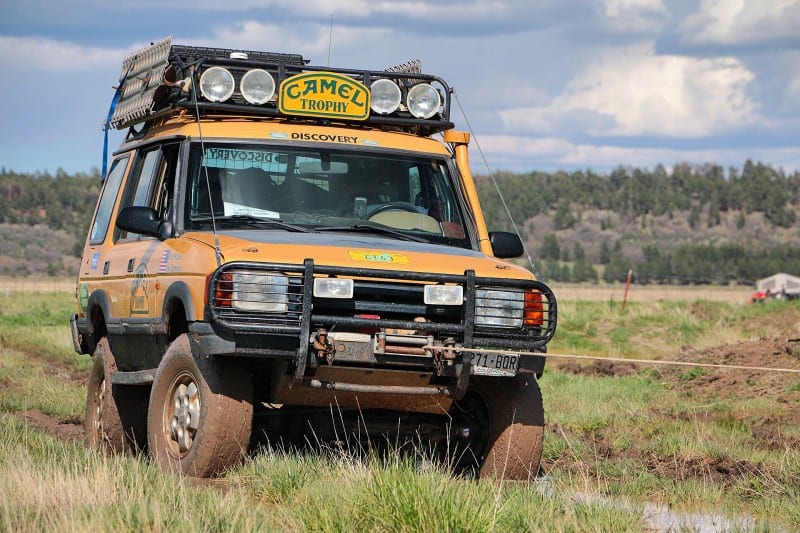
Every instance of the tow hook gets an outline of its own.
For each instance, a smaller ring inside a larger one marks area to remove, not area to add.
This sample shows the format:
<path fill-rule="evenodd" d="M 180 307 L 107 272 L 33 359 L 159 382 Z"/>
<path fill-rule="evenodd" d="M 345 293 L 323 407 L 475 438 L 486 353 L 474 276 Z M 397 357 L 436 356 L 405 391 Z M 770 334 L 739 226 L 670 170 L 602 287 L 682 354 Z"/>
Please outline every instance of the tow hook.
<path fill-rule="evenodd" d="M 321 361 L 324 360 L 329 365 L 333 364 L 335 353 L 335 348 L 328 338 L 328 333 L 326 329 L 320 328 L 314 335 L 311 343 L 316 353 L 317 358 Z"/>
<path fill-rule="evenodd" d="M 441 347 L 437 346 L 437 348 L 433 349 L 434 364 L 438 375 L 442 375 L 444 366 L 452 366 L 456 357 L 456 352 L 454 349 L 456 345 L 454 338 L 447 338 L 442 342 Z"/>

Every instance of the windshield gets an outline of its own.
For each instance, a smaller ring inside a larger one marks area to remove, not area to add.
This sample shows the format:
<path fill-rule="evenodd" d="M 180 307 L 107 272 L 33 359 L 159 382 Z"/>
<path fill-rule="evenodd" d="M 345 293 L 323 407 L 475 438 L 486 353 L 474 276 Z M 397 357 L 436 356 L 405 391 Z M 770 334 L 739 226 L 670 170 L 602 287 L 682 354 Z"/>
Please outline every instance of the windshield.
<path fill-rule="evenodd" d="M 193 143 L 190 154 L 184 223 L 187 230 L 209 230 L 211 226 L 211 205 L 219 230 L 234 227 L 246 229 L 286 229 L 285 223 L 313 231 L 360 231 L 388 236 L 408 235 L 416 240 L 470 247 L 455 186 L 445 158 L 316 149 L 312 150 L 255 144 L 206 143 L 201 147 L 199 143 Z M 253 219 L 268 219 L 285 224 L 252 224 Z"/>

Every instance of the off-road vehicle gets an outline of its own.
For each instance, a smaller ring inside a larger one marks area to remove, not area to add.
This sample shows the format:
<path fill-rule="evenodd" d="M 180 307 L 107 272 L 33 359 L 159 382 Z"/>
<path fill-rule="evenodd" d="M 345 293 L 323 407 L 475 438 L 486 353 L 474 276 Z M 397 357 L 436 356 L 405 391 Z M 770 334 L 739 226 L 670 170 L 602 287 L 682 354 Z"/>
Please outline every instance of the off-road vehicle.
<path fill-rule="evenodd" d="M 123 144 L 112 156 L 82 257 L 76 290 L 78 309 L 71 323 L 76 352 L 93 356 L 84 427 L 88 444 L 114 450 L 145 450 L 163 467 L 196 476 L 212 476 L 233 464 L 260 438 L 285 443 L 359 442 L 398 432 L 426 440 L 425 449 L 443 451 L 457 469 L 470 469 L 482 476 L 528 479 L 539 467 L 545 421 L 538 379 L 544 369 L 546 345 L 556 330 L 556 301 L 551 290 L 527 269 L 503 260 L 524 254 L 517 234 L 487 231 L 468 162 L 469 133 L 454 131 L 450 117 L 451 89 L 441 77 L 422 73 L 417 61 L 382 71 L 312 66 L 300 55 L 173 45 L 168 38 L 126 58 L 106 126 L 128 130 Z"/>

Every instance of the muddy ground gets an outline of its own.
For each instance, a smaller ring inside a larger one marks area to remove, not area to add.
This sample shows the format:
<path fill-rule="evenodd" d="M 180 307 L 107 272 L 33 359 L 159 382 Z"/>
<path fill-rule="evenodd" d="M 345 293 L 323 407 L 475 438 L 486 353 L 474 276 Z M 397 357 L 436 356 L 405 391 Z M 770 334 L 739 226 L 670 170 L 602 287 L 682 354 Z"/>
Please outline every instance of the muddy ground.
<path fill-rule="evenodd" d="M 760 370 L 704 368 L 689 366 L 641 365 L 621 362 L 595 361 L 589 364 L 567 361 L 552 365 L 562 371 L 578 374 L 612 378 L 645 372 L 681 396 L 710 402 L 728 399 L 766 398 L 787 405 L 788 409 L 777 409 L 769 414 L 758 413 L 743 420 L 751 432 L 756 447 L 776 451 L 800 448 L 800 436 L 795 432 L 788 434 L 784 428 L 800 427 L 800 374 Z M 791 369 L 800 371 L 800 308 L 752 320 L 747 326 L 748 330 L 769 332 L 759 339 L 701 350 L 684 347 L 671 359 L 677 361 L 779 369 Z M 666 457 L 646 456 L 633 449 L 622 452 L 616 451 L 605 439 L 602 431 L 584 437 L 585 442 L 599 457 L 632 459 L 660 477 L 676 480 L 701 478 L 724 483 L 740 477 L 757 474 L 760 466 L 746 461 L 735 461 L 728 458 L 697 458 L 681 461 Z M 716 415 L 710 414 L 677 415 L 669 412 L 654 410 L 652 415 L 667 418 L 679 416 L 701 422 L 706 417 L 710 423 Z M 559 458 L 557 462 L 559 468 L 577 468 L 569 463 L 569 458 Z M 549 431 L 559 434 L 560 428 L 550 426 Z M 556 465 L 545 465 L 545 469 Z"/>

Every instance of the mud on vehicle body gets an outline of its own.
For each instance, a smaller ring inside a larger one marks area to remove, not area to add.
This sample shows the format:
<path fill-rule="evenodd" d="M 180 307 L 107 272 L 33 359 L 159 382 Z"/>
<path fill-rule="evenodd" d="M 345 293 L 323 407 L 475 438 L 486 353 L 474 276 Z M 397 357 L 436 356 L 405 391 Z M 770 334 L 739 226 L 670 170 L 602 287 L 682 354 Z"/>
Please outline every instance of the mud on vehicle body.
<path fill-rule="evenodd" d="M 414 63 L 381 72 L 313 67 L 298 55 L 176 46 L 168 39 L 126 58 L 109 126 L 129 129 L 126 140 L 113 156 L 83 253 L 77 286 L 78 310 L 71 321 L 76 351 L 95 357 L 87 402 L 86 441 L 113 450 L 146 450 L 166 468 L 198 476 L 215 475 L 236 462 L 259 435 L 288 442 L 328 442 L 353 433 L 365 438 L 400 431 L 430 440 L 429 448 L 447 453 L 458 470 L 471 469 L 483 475 L 526 480 L 538 472 L 545 417 L 537 379 L 544 370 L 546 345 L 556 329 L 556 300 L 551 290 L 528 270 L 504 260 L 524 253 L 518 235 L 487 231 L 468 164 L 468 133 L 454 131 L 449 115 L 451 90 L 441 78 L 421 73 Z"/>

